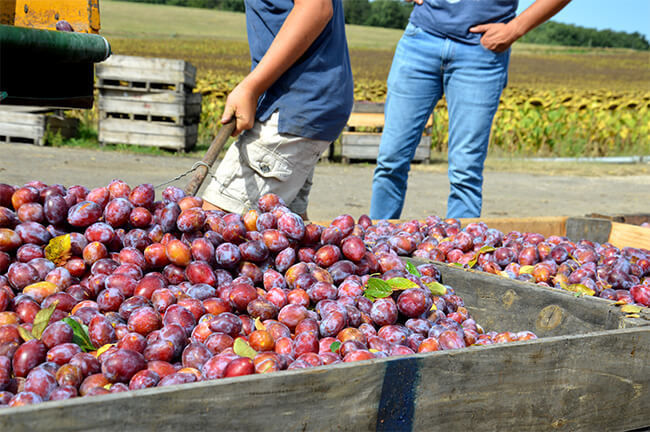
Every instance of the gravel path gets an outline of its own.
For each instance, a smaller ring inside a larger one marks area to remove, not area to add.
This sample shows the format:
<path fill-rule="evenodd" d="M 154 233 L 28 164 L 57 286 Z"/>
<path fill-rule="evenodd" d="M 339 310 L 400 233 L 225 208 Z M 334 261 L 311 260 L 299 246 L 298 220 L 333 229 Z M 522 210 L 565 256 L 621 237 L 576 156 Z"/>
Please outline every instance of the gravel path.
<path fill-rule="evenodd" d="M 571 169 L 541 169 L 538 163 L 528 168 L 520 163 L 492 163 L 489 159 L 485 174 L 483 217 L 582 216 L 593 212 L 605 214 L 650 213 L 650 174 L 647 164 L 636 167 L 583 165 L 574 173 Z M 190 168 L 196 159 L 179 156 L 153 156 L 98 150 L 40 147 L 30 145 L 2 143 L 0 147 L 0 183 L 20 184 L 36 179 L 47 183 L 82 184 L 90 188 L 105 185 L 115 177 L 134 185 L 146 182 L 158 184 L 172 178 Z M 328 220 L 344 212 L 356 217 L 368 211 L 374 164 L 352 164 L 320 163 L 316 170 L 308 213 L 312 220 Z M 420 218 L 433 214 L 444 215 L 448 188 L 445 164 L 437 163 L 426 166 L 414 165 L 409 178 L 409 188 L 402 218 Z M 184 179 L 174 183 L 182 188 L 188 180 Z"/>

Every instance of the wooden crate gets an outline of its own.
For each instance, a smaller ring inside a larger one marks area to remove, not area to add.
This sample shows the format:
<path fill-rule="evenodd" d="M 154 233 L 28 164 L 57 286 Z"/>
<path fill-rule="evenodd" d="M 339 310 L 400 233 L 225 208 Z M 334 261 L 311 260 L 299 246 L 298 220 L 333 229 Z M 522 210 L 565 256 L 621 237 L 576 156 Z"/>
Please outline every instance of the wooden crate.
<path fill-rule="evenodd" d="M 341 159 L 345 163 L 352 159 L 376 160 L 381 139 L 381 131 L 384 125 L 384 103 L 355 102 L 345 130 L 341 135 Z M 425 126 L 425 130 L 416 149 L 413 160 L 428 163 L 431 155 L 431 133 L 430 129 L 433 123 L 433 117 L 430 116 Z"/>
<path fill-rule="evenodd" d="M 118 90 L 100 90 L 98 106 L 100 111 L 100 120 L 108 118 L 122 118 L 126 117 L 132 120 L 139 120 L 171 123 L 179 125 L 186 125 L 198 123 L 201 111 L 202 94 L 198 93 L 189 93 L 163 92 L 151 93 L 133 92 Z"/>
<path fill-rule="evenodd" d="M 7 107 L 2 107 L 0 110 L 0 142 L 21 143 L 29 143 L 41 146 L 45 144 L 46 132 L 50 132 L 54 134 L 59 134 L 64 138 L 70 138 L 76 135 L 77 129 L 79 123 L 78 119 L 70 118 L 61 115 L 55 114 L 50 110 L 45 110 L 32 107 L 17 107 L 14 109 Z"/>
<path fill-rule="evenodd" d="M 172 91 L 182 93 L 190 92 L 196 85 L 196 68 L 184 60 L 161 58 L 153 58 L 132 56 L 112 55 L 109 59 L 96 65 L 97 88 L 104 89 L 124 90 L 146 92 L 165 92 Z"/>
<path fill-rule="evenodd" d="M 322 431 L 327 430 L 354 431 L 468 430 L 473 431 L 558 431 L 620 431 L 650 426 L 650 328 L 644 318 L 627 318 L 608 302 L 597 299 L 577 299 L 567 293 L 533 287 L 529 284 L 493 278 L 483 274 L 440 266 L 444 283 L 453 284 L 480 322 L 487 322 L 497 330 L 533 330 L 544 336 L 537 340 L 414 355 L 197 383 L 46 403 L 26 407 L 0 409 L 0 429 L 18 432 L 52 430 L 97 431 L 109 428 L 124 431 L 143 431 L 205 430 L 215 427 L 220 430 Z"/>
<path fill-rule="evenodd" d="M 126 118 L 106 118 L 99 121 L 99 125 L 98 138 L 101 144 L 128 144 L 146 146 L 150 146 L 174 150 L 185 151 L 191 150 L 196 144 L 198 133 L 198 124 L 187 125 L 161 122 L 151 122 L 143 120 L 133 120 Z"/>

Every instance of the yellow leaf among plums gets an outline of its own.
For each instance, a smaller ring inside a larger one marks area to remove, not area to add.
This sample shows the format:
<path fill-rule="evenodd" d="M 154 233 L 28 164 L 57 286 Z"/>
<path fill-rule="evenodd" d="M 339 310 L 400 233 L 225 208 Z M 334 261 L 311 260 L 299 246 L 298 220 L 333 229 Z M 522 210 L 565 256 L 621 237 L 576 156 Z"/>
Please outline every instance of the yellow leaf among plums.
<path fill-rule="evenodd" d="M 71 256 L 71 237 L 69 233 L 64 235 L 58 236 L 51 239 L 45 249 L 45 257 L 56 265 L 59 266 L 63 266 Z"/>

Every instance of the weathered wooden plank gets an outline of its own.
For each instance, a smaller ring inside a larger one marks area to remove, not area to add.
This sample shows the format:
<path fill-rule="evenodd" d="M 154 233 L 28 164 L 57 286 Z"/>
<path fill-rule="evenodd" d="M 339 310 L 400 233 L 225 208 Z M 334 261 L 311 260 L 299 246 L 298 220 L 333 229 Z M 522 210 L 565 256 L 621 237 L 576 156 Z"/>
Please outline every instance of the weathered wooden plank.
<path fill-rule="evenodd" d="M 567 220 L 566 229 L 566 236 L 573 241 L 578 241 L 582 239 L 586 239 L 600 243 L 608 242 L 611 231 L 612 222 L 608 220 L 595 218 L 586 218 L 572 217 Z"/>
<path fill-rule="evenodd" d="M 18 124 L 6 123 L 0 122 L 0 135 L 15 138 L 24 138 L 29 139 L 38 140 L 42 138 L 44 134 L 44 125 L 34 125 Z"/>
<path fill-rule="evenodd" d="M 104 128 L 106 130 L 113 130 L 127 132 L 155 135 L 176 136 L 180 137 L 188 134 L 193 134 L 199 125 L 178 125 L 167 123 L 161 123 L 123 119 L 108 118 L 100 121 L 100 128 Z"/>
<path fill-rule="evenodd" d="M 99 120 L 98 140 L 103 143 L 120 143 L 165 148 L 179 150 L 189 150 L 195 146 L 198 134 L 198 125 L 177 125 L 170 123 L 158 123 L 124 119 L 107 118 Z"/>
<path fill-rule="evenodd" d="M 196 120 L 199 117 L 201 109 L 201 93 L 195 93 L 185 94 L 179 93 L 143 93 L 126 96 L 112 96 L 100 95 L 98 106 L 101 112 L 108 113 L 119 113 L 177 118 L 182 118 L 188 121 L 192 119 Z"/>
<path fill-rule="evenodd" d="M 53 430 L 78 431 L 102 431 L 109 427 L 116 430 L 127 431 L 225 430 L 242 431 L 261 430 L 312 431 L 333 430 L 370 430 L 374 428 L 379 396 L 383 383 L 385 363 L 381 362 L 367 362 L 361 368 L 349 363 L 333 369 L 318 368 L 301 371 L 278 372 L 264 376 L 251 376 L 137 391 L 100 397 L 72 399 L 16 409 L 0 410 L 0 429 L 18 432 Z"/>
<path fill-rule="evenodd" d="M 0 123 L 6 123 L 22 125 L 35 126 L 43 126 L 45 123 L 45 114 L 39 114 L 27 112 L 22 112 L 10 110 L 5 110 L 4 108 L 0 110 Z"/>
<path fill-rule="evenodd" d="M 130 56 L 113 55 L 104 62 L 98 64 L 96 68 L 96 74 L 99 80 L 99 86 L 104 86 L 106 81 L 130 81 L 134 83 L 145 83 L 148 90 L 151 84 L 164 84 L 175 85 L 182 84 L 190 89 L 196 86 L 196 68 L 184 60 Z M 111 83 L 108 85 L 118 85 Z M 175 90 L 180 91 L 180 87 Z"/>
<path fill-rule="evenodd" d="M 534 431 L 550 430 L 593 431 L 621 431 L 650 426 L 648 411 L 650 403 L 650 327 L 637 328 L 540 339 L 527 343 L 512 343 L 473 351 L 469 349 L 447 352 L 443 355 L 437 353 L 428 358 L 418 358 L 420 379 L 417 395 L 414 430 L 429 430 L 434 424 L 436 430 L 494 431 L 499 430 Z"/>
<path fill-rule="evenodd" d="M 101 76 L 105 67 L 117 67 L 139 69 L 164 69 L 189 73 L 190 74 L 196 74 L 196 68 L 190 63 L 184 60 L 167 58 L 147 57 L 136 56 L 116 55 L 115 54 L 103 62 L 97 64 L 97 74 Z"/>
<path fill-rule="evenodd" d="M 221 430 L 431 430 L 519 430 L 523 431 L 556 430 L 588 431 L 595 430 L 628 430 L 650 425 L 647 409 L 650 403 L 650 326 L 539 339 L 531 341 L 431 353 L 253 376 L 53 402 L 24 407 L 0 410 L 0 427 L 17 432 L 38 430 L 99 431 L 108 428 L 129 431 L 205 430 L 216 427 Z M 405 395 L 405 390 L 412 387 L 412 395 Z"/>
<path fill-rule="evenodd" d="M 348 132 L 344 132 L 341 136 L 341 156 L 351 159 L 376 159 L 382 134 L 376 133 Z M 431 152 L 430 145 L 431 136 L 423 135 L 416 150 L 413 160 L 428 160 Z"/>
<path fill-rule="evenodd" d="M 13 105 L 0 105 L 0 112 L 16 112 L 31 113 L 33 114 L 51 112 L 53 109 L 46 107 L 33 106 Z"/>
<path fill-rule="evenodd" d="M 384 103 L 382 102 L 357 101 L 355 101 L 353 105 L 352 112 L 357 113 L 384 113 Z"/>
<path fill-rule="evenodd" d="M 99 136 L 99 141 L 103 144 L 127 144 L 162 148 L 185 151 L 193 148 L 196 142 L 196 136 L 177 137 L 164 135 L 159 135 L 141 134 L 133 132 L 127 133 L 116 131 L 100 131 Z"/>
<path fill-rule="evenodd" d="M 626 246 L 646 249 L 650 250 L 650 229 L 643 227 L 627 224 L 615 222 L 611 222 L 611 231 L 608 241 L 615 246 L 621 248 Z"/>
<path fill-rule="evenodd" d="M 510 218 L 470 218 L 460 219 L 462 226 L 465 227 L 470 223 L 485 222 L 489 228 L 493 228 L 501 231 L 507 233 L 511 231 L 528 232 L 540 233 L 546 237 L 553 235 L 557 235 L 564 236 L 566 232 L 566 224 L 568 217 L 554 217 L 542 217 Z"/>
<path fill-rule="evenodd" d="M 633 326 L 650 325 L 650 310 L 644 308 L 639 319 L 627 319 L 614 302 L 590 296 L 575 298 L 574 293 L 553 288 L 543 287 L 527 282 L 517 281 L 500 276 L 439 263 L 435 263 L 441 274 L 443 283 L 452 286 L 463 299 L 472 316 L 487 329 L 498 331 L 514 331 L 531 330 L 539 336 L 553 336 L 565 334 L 577 334 L 595 331 Z M 416 258 L 409 258 L 415 265 L 427 261 Z"/>

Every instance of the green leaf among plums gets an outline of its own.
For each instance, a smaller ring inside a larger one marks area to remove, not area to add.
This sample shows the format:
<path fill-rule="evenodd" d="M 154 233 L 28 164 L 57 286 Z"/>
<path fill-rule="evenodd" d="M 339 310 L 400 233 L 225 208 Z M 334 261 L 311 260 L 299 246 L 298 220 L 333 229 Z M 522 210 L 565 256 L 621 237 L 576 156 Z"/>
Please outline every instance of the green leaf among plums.
<path fill-rule="evenodd" d="M 415 265 L 410 261 L 406 261 L 406 265 L 405 266 L 407 271 L 411 274 L 418 277 L 422 277 L 421 273 L 419 271 Z"/>
<path fill-rule="evenodd" d="M 418 288 L 419 285 L 412 281 L 406 278 L 399 277 L 395 277 L 387 280 L 386 282 L 391 288 L 394 291 L 404 290 L 412 288 Z"/>
<path fill-rule="evenodd" d="M 426 285 L 430 290 L 433 295 L 441 296 L 446 294 L 447 290 L 445 286 L 438 282 L 435 281 L 431 282 L 426 284 Z"/>
<path fill-rule="evenodd" d="M 233 351 L 238 355 L 242 357 L 247 357 L 253 360 L 258 353 L 251 347 L 247 341 L 240 337 L 235 340 L 233 347 Z"/>
<path fill-rule="evenodd" d="M 367 287 L 363 295 L 370 300 L 374 302 L 377 298 L 383 298 L 387 297 L 391 295 L 393 290 L 389 284 L 385 281 L 381 279 L 377 278 L 369 278 L 368 280 Z"/>
<path fill-rule="evenodd" d="M 32 333 L 35 338 L 40 339 L 45 329 L 48 325 L 52 315 L 54 312 L 59 302 L 60 301 L 56 300 L 50 306 L 46 308 L 41 310 L 36 314 L 33 322 Z"/>
<path fill-rule="evenodd" d="M 87 352 L 96 350 L 96 347 L 94 347 L 89 337 L 88 331 L 88 327 L 72 318 L 68 317 L 62 320 L 72 327 L 73 333 L 73 343 L 77 344 L 83 351 Z"/>

